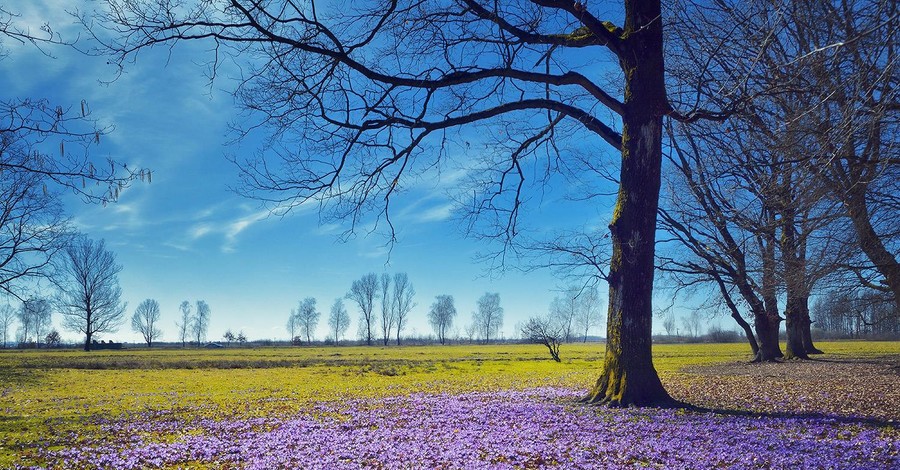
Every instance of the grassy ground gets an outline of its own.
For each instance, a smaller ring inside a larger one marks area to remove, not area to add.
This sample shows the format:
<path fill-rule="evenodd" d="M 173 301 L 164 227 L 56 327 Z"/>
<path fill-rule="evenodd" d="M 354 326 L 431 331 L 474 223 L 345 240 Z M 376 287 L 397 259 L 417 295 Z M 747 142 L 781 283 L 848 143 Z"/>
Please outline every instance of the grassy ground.
<path fill-rule="evenodd" d="M 35 448 L 69 445 L 64 436 L 90 435 L 88 421 L 100 415 L 115 418 L 146 412 L 166 412 L 183 418 L 256 417 L 297 412 L 317 402 L 400 395 L 416 392 L 451 393 L 528 389 L 547 386 L 587 389 L 596 378 L 603 353 L 603 344 L 574 344 L 562 346 L 562 364 L 553 363 L 542 346 L 533 345 L 291 348 L 200 350 L 135 350 L 90 352 L 70 351 L 36 352 L 0 351 L 0 468 L 26 462 Z M 749 357 L 744 344 L 716 344 L 712 345 L 657 345 L 654 350 L 656 368 L 675 397 L 709 406 L 750 409 L 756 392 L 748 390 L 747 383 L 760 383 L 759 370 L 771 377 L 792 373 L 793 364 L 744 370 L 740 363 Z M 821 344 L 826 360 L 836 365 L 861 358 L 896 360 L 900 355 L 900 342 L 839 342 Z M 879 418 L 891 419 L 900 412 L 892 402 Z M 789 396 L 796 387 L 788 387 L 771 392 Z M 863 376 L 860 383 L 846 386 L 865 388 L 868 384 Z M 818 411 L 814 402 L 803 411 Z M 897 384 L 888 376 L 886 388 Z M 814 364 L 833 369 L 831 365 L 821 362 Z"/>

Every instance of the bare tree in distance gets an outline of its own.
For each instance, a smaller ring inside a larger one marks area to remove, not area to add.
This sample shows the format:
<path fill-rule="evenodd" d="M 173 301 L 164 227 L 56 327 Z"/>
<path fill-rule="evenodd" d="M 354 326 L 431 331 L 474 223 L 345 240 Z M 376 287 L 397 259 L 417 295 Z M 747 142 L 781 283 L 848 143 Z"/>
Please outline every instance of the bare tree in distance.
<path fill-rule="evenodd" d="M 453 295 L 437 295 L 431 307 L 429 313 L 429 321 L 441 345 L 446 344 L 448 333 L 452 325 L 457 312 L 454 303 Z"/>
<path fill-rule="evenodd" d="M 202 300 L 197 300 L 195 307 L 194 314 L 191 320 L 191 329 L 193 338 L 198 346 L 201 346 L 204 341 L 205 341 L 209 326 L 211 314 L 211 310 L 208 304 Z"/>
<path fill-rule="evenodd" d="M 700 336 L 702 328 L 702 319 L 699 310 L 692 310 L 687 315 L 682 316 L 681 320 L 686 334 L 693 338 L 696 338 Z"/>
<path fill-rule="evenodd" d="M 381 313 L 379 326 L 382 334 L 382 342 L 384 346 L 388 345 L 390 339 L 390 335 L 395 322 L 395 312 L 393 294 L 391 287 L 391 276 L 386 273 L 382 273 L 379 282 L 379 287 L 381 303 Z"/>
<path fill-rule="evenodd" d="M 158 302 L 153 299 L 145 299 L 137 308 L 132 316 L 131 323 L 132 330 L 137 333 L 141 334 L 148 347 L 152 347 L 153 341 L 158 339 L 162 336 L 162 332 L 158 326 L 160 319 L 160 311 Z"/>
<path fill-rule="evenodd" d="M 579 286 L 571 286 L 564 291 L 562 295 L 557 295 L 551 303 L 549 313 L 555 320 L 557 324 L 562 330 L 562 335 L 561 337 L 564 342 L 571 342 L 575 319 L 578 313 L 579 305 L 578 301 L 581 290 Z"/>
<path fill-rule="evenodd" d="M 557 362 L 561 362 L 559 354 L 560 345 L 563 341 L 564 329 L 559 319 L 548 315 L 544 317 L 531 317 L 522 327 L 520 333 L 523 338 L 547 347 L 553 360 Z"/>
<path fill-rule="evenodd" d="M 297 311 L 297 318 L 301 334 L 306 337 L 306 340 L 308 344 L 312 341 L 320 316 L 320 312 L 316 309 L 316 299 L 312 297 L 307 297 L 298 304 Z"/>
<path fill-rule="evenodd" d="M 350 317 L 343 303 L 342 299 L 338 298 L 333 302 L 331 309 L 328 322 L 330 329 L 333 334 L 335 345 L 338 345 L 348 329 L 350 325 Z"/>
<path fill-rule="evenodd" d="M 478 334 L 485 343 L 489 343 L 492 337 L 496 339 L 503 324 L 503 308 L 500 304 L 500 297 L 499 293 L 486 293 L 477 300 L 477 309 L 473 316 L 473 322 L 476 326 Z"/>
<path fill-rule="evenodd" d="M 6 348 L 9 339 L 8 335 L 10 330 L 16 317 L 15 309 L 10 304 L 0 305 L 0 338 L 2 338 L 2 343 L 0 343 L 0 348 Z"/>
<path fill-rule="evenodd" d="M 575 319 L 576 325 L 580 328 L 583 335 L 583 342 L 587 342 L 591 328 L 598 326 L 602 323 L 602 305 L 599 292 L 596 286 L 589 286 L 582 289 L 579 299 L 579 305 L 578 312 Z"/>
<path fill-rule="evenodd" d="M 175 321 L 179 338 L 182 343 L 182 347 L 185 348 L 190 337 L 192 318 L 192 307 L 190 301 L 185 300 L 180 303 L 179 310 L 181 315 L 180 320 Z"/>
<path fill-rule="evenodd" d="M 52 329 L 43 339 L 46 348 L 55 348 L 60 346 L 61 342 L 61 335 L 56 329 Z"/>
<path fill-rule="evenodd" d="M 292 309 L 289 315 L 288 322 L 287 320 L 286 328 L 289 334 L 289 342 L 293 345 L 298 345 L 299 341 L 298 342 L 297 331 L 300 327 L 299 318 L 297 317 L 297 313 L 296 309 Z"/>
<path fill-rule="evenodd" d="M 17 317 L 20 325 L 19 332 L 19 343 L 26 346 L 33 345 L 37 348 L 43 340 L 46 333 L 51 328 L 53 310 L 50 303 L 47 299 L 40 297 L 32 297 L 23 301 L 17 313 Z"/>
<path fill-rule="evenodd" d="M 360 327 L 363 334 L 361 336 L 365 340 L 367 345 L 371 346 L 373 342 L 373 332 L 375 300 L 378 294 L 378 276 L 374 273 L 368 273 L 352 283 L 350 291 L 346 294 L 346 298 L 352 300 L 357 306 L 360 312 Z"/>
<path fill-rule="evenodd" d="M 676 325 L 676 317 L 674 312 L 670 310 L 665 315 L 663 319 L 663 326 L 668 336 L 672 336 L 677 332 Z"/>
<path fill-rule="evenodd" d="M 104 240 L 95 241 L 84 236 L 80 236 L 73 239 L 65 251 L 60 267 L 61 277 L 59 282 L 60 292 L 57 301 L 58 307 L 64 316 L 63 324 L 68 329 L 85 334 L 84 350 L 89 352 L 94 334 L 117 331 L 123 320 L 126 304 L 121 301 L 121 289 L 118 283 L 118 275 L 123 267 L 116 263 L 115 255 L 106 249 Z"/>
<path fill-rule="evenodd" d="M 396 273 L 393 278 L 393 298 L 394 312 L 393 316 L 396 329 L 396 342 L 398 346 L 401 344 L 401 333 L 405 326 L 410 312 L 415 305 L 413 299 L 416 292 L 406 273 Z"/>

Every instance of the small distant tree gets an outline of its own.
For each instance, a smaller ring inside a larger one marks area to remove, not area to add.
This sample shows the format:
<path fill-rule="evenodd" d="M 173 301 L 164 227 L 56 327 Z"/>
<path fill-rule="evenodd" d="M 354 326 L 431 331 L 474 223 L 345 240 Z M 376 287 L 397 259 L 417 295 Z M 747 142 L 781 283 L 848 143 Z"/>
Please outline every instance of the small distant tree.
<path fill-rule="evenodd" d="M 571 341 L 576 318 L 579 312 L 580 297 L 582 289 L 578 286 L 571 286 L 566 289 L 562 296 L 556 296 L 553 300 L 550 307 L 550 315 L 554 318 L 554 322 L 558 324 L 563 330 L 563 339 L 566 343 Z"/>
<path fill-rule="evenodd" d="M 583 342 L 587 342 L 590 329 L 601 324 L 602 316 L 602 307 L 599 293 L 596 287 L 584 288 L 581 293 L 578 304 L 578 312 L 575 319 L 577 325 L 583 333 Z"/>
<path fill-rule="evenodd" d="M 16 317 L 15 309 L 10 304 L 0 305 L 0 335 L 2 335 L 2 343 L 0 343 L 0 348 L 5 348 L 9 340 L 8 335 L 10 329 Z"/>
<path fill-rule="evenodd" d="M 65 317 L 64 324 L 68 329 L 85 334 L 84 350 L 89 352 L 92 338 L 96 333 L 115 332 L 122 322 L 126 307 L 125 303 L 121 302 L 121 289 L 118 283 L 118 275 L 123 267 L 116 263 L 114 254 L 106 249 L 104 240 L 96 241 L 83 236 L 73 239 L 65 251 L 61 267 L 62 277 L 60 284 L 60 294 L 57 301 L 59 308 Z"/>
<path fill-rule="evenodd" d="M 486 293 L 477 301 L 477 310 L 473 316 L 473 320 L 482 339 L 485 343 L 489 343 L 490 339 L 498 335 L 503 323 L 503 309 L 500 305 L 500 297 L 499 293 Z"/>
<path fill-rule="evenodd" d="M 297 335 L 297 331 L 300 327 L 296 309 L 292 309 L 289 316 L 286 326 L 292 344 L 295 345 L 299 344 Z"/>
<path fill-rule="evenodd" d="M 16 314 L 20 326 L 18 343 L 23 346 L 32 346 L 37 347 L 43 342 L 44 336 L 50 328 L 52 319 L 52 309 L 49 302 L 46 299 L 38 297 L 33 297 L 23 301 Z"/>
<path fill-rule="evenodd" d="M 387 346 L 390 338 L 390 334 L 394 323 L 394 316 L 393 299 L 391 289 L 391 277 L 386 273 L 382 273 L 379 284 L 381 295 L 381 312 L 380 325 L 382 333 L 383 346 Z"/>
<path fill-rule="evenodd" d="M 195 339 L 198 346 L 205 340 L 209 325 L 211 314 L 211 310 L 208 304 L 202 300 L 197 300 L 196 305 L 195 312 L 191 323 L 192 325 L 193 338 Z"/>
<path fill-rule="evenodd" d="M 394 276 L 393 300 L 394 310 L 393 318 L 396 326 L 396 340 L 398 346 L 401 342 L 400 336 L 408 320 L 409 313 L 415 305 L 413 299 L 415 295 L 415 291 L 406 273 L 396 273 Z"/>
<path fill-rule="evenodd" d="M 305 336 L 307 343 L 311 343 L 314 334 L 320 317 L 320 312 L 317 311 L 316 304 L 316 299 L 312 297 L 308 297 L 301 301 L 297 310 L 297 317 L 301 335 Z"/>
<path fill-rule="evenodd" d="M 696 310 L 692 310 L 691 313 L 683 317 L 682 318 L 682 322 L 687 334 L 691 336 L 692 338 L 696 338 L 700 336 L 702 325 L 702 321 L 701 317 L 700 312 Z"/>
<path fill-rule="evenodd" d="M 331 308 L 330 314 L 328 322 L 330 330 L 333 334 L 335 345 L 337 345 L 348 329 L 350 325 L 350 317 L 341 298 L 337 298 L 334 302 Z"/>
<path fill-rule="evenodd" d="M 53 329 L 45 336 L 44 341 L 47 348 L 55 348 L 60 346 L 61 342 L 61 335 L 57 330 Z"/>
<path fill-rule="evenodd" d="M 429 321 L 438 339 L 441 344 L 446 344 L 448 333 L 453 324 L 453 320 L 457 313 L 452 295 L 437 295 L 429 313 Z"/>
<path fill-rule="evenodd" d="M 527 339 L 535 343 L 546 345 L 554 361 L 561 362 L 559 355 L 560 345 L 562 341 L 564 333 L 564 328 L 558 320 L 554 321 L 551 317 L 531 317 L 522 328 L 520 333 L 523 339 Z"/>
<path fill-rule="evenodd" d="M 668 336 L 672 336 L 676 331 L 676 317 L 674 312 L 670 311 L 665 314 L 663 321 L 663 326 Z"/>
<path fill-rule="evenodd" d="M 236 339 L 238 343 L 242 345 L 247 342 L 247 338 L 242 330 L 241 332 L 239 332 Z"/>
<path fill-rule="evenodd" d="M 187 342 L 190 337 L 192 318 L 192 308 L 190 302 L 184 299 L 179 306 L 181 317 L 179 321 L 176 321 L 179 337 L 182 343 L 182 347 L 186 347 Z"/>
<path fill-rule="evenodd" d="M 236 337 L 236 335 L 229 329 L 224 333 L 223 338 L 226 342 L 226 346 L 230 346 L 231 342 L 235 341 Z"/>
<path fill-rule="evenodd" d="M 132 331 L 141 334 L 148 347 L 152 347 L 153 341 L 161 337 L 162 332 L 157 326 L 160 319 L 159 303 L 153 299 L 145 299 L 137 308 L 134 313 L 131 320 Z"/>
<path fill-rule="evenodd" d="M 375 300 L 378 294 L 378 276 L 374 273 L 369 273 L 352 283 L 350 291 L 346 294 L 346 298 L 351 300 L 356 304 L 360 311 L 360 336 L 365 340 L 367 345 L 371 346 L 373 342 L 373 332 Z"/>

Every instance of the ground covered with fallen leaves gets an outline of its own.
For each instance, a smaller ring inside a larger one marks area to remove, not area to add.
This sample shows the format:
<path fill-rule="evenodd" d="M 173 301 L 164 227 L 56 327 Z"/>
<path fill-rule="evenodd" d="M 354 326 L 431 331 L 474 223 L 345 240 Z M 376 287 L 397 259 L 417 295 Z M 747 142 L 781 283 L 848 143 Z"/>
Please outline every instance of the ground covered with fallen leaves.
<path fill-rule="evenodd" d="M 193 352 L 134 352 L 133 356 L 65 354 L 57 355 L 0 355 L 0 444 L 0 467 L 69 469 L 222 468 L 274 469 L 278 468 L 379 469 L 428 468 L 463 469 L 599 468 L 734 469 L 759 468 L 871 469 L 900 468 L 900 343 L 835 343 L 821 346 L 830 353 L 809 361 L 748 365 L 742 345 L 674 345 L 655 348 L 657 368 L 672 396 L 693 406 L 689 409 L 613 409 L 577 403 L 596 373 L 602 345 L 568 345 L 568 359 L 560 365 L 546 359 L 537 346 L 372 349 L 257 351 L 218 353 L 196 352 L 205 366 L 192 370 Z"/>

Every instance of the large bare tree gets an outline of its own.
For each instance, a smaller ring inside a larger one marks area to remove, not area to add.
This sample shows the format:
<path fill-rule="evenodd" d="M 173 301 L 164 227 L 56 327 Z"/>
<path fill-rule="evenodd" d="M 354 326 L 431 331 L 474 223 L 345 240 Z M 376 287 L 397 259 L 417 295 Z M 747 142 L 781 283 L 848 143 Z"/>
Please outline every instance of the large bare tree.
<path fill-rule="evenodd" d="M 61 265 L 60 292 L 57 303 L 64 317 L 64 326 L 70 330 L 80 332 L 85 335 L 84 351 L 90 351 L 92 337 L 99 333 L 115 332 L 121 324 L 126 306 L 121 300 L 121 289 L 118 283 L 118 275 L 123 267 L 116 263 L 115 256 L 112 252 L 107 250 L 103 240 L 96 241 L 83 236 L 74 238 L 65 251 Z"/>
<path fill-rule="evenodd" d="M 652 364 L 651 334 L 656 218 L 660 183 L 662 119 L 665 115 L 688 121 L 714 115 L 690 106 L 678 113 L 667 97 L 663 48 L 664 14 L 659 0 L 628 0 L 600 7 L 570 0 L 534 0 L 526 2 L 482 2 L 478 0 L 355 2 L 351 5 L 307 1 L 227 0 L 188 2 L 172 0 L 106 0 L 107 10 L 98 17 L 83 16 L 98 40 L 124 64 L 145 48 L 185 40 L 208 40 L 215 51 L 209 71 L 220 73 L 225 59 L 239 62 L 244 73 L 235 95 L 255 120 L 244 131 L 263 131 L 270 137 L 265 155 L 238 163 L 250 195 L 283 207 L 311 201 L 321 206 L 323 216 L 347 220 L 355 228 L 367 213 L 376 212 L 392 234 L 390 203 L 417 174 L 451 164 L 450 153 L 472 156 L 484 178 L 467 199 L 478 232 L 509 248 L 517 239 L 527 183 L 541 183 L 564 171 L 570 153 L 564 139 L 606 143 L 618 156 L 617 196 L 607 235 L 610 257 L 591 265 L 609 284 L 607 349 L 600 377 L 586 400 L 614 405 L 672 404 Z M 605 152 L 592 148 L 590 162 L 601 168 Z M 474 146 L 465 136 L 484 128 Z M 530 168 L 545 176 L 532 182 Z M 703 77 L 693 85 L 707 86 Z"/>

